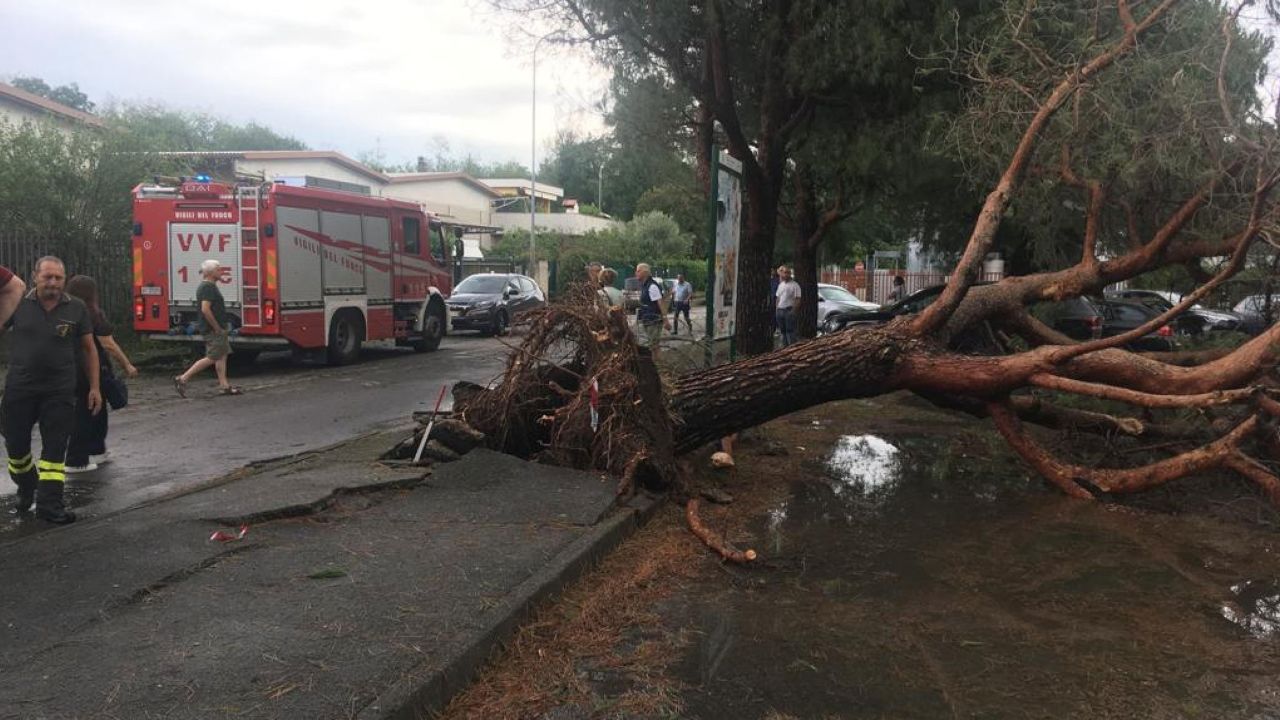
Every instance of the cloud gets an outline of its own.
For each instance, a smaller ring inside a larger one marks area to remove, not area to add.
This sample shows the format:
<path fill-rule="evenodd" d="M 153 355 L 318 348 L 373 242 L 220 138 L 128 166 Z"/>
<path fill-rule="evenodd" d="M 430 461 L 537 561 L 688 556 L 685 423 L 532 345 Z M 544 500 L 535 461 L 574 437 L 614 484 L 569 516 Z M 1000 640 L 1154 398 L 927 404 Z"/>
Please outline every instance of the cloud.
<path fill-rule="evenodd" d="M 209 5 L 118 0 L 62 0 L 57 3 L 5 3 L 0 9 L 0 69 L 9 74 L 39 76 L 54 84 L 77 82 L 93 100 L 152 101 L 183 110 L 210 112 L 238 122 L 255 120 L 321 149 L 335 149 L 353 155 L 379 148 L 389 160 L 408 160 L 429 150 L 435 137 L 445 137 L 456 151 L 489 160 L 528 159 L 530 138 L 530 48 L 511 42 L 507 17 L 476 11 L 463 0 L 385 0 L 377 3 L 330 0 L 276 0 L 260 3 Z M 603 126 L 589 106 L 607 85 L 607 75 L 580 56 L 558 48 L 540 53 L 538 73 L 538 145 L 544 148 L 561 128 L 597 133 Z"/>

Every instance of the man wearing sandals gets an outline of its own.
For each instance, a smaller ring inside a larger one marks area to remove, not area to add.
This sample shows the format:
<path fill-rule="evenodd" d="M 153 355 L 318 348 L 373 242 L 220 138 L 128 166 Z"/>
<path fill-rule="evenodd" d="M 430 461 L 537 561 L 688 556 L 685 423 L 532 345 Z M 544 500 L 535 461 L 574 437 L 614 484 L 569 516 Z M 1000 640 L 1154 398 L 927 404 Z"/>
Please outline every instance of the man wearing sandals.
<path fill-rule="evenodd" d="M 213 365 L 215 369 L 222 395 L 239 395 L 242 391 L 229 383 L 227 375 L 227 363 L 230 352 L 227 318 L 224 299 L 218 287 L 218 282 L 221 275 L 221 266 L 217 260 L 207 259 L 201 265 L 201 273 L 203 280 L 197 291 L 196 297 L 200 311 L 200 330 L 204 337 L 206 348 L 206 356 L 196 361 L 181 375 L 174 378 L 175 389 L 180 396 L 186 397 L 186 386 L 193 377 Z"/>

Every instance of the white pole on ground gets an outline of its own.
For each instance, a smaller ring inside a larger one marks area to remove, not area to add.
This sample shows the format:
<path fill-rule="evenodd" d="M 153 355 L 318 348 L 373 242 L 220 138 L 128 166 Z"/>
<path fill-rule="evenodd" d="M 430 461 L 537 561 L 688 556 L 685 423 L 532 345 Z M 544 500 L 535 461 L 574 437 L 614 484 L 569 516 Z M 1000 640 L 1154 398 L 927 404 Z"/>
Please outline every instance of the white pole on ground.
<path fill-rule="evenodd" d="M 420 460 L 440 407 L 445 395 L 447 389 L 447 385 L 442 385 L 440 393 L 427 426 L 423 433 L 415 454 L 413 462 L 417 464 Z"/>

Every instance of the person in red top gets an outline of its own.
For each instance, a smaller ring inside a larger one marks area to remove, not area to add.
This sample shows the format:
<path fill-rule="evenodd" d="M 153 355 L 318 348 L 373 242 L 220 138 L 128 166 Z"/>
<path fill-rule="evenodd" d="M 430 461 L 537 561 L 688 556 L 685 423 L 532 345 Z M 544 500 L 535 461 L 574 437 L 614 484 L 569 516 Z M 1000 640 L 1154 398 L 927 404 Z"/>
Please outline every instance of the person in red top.
<path fill-rule="evenodd" d="M 0 331 L 1 333 L 26 292 L 26 285 L 21 279 L 17 277 L 6 267 L 0 265 Z"/>

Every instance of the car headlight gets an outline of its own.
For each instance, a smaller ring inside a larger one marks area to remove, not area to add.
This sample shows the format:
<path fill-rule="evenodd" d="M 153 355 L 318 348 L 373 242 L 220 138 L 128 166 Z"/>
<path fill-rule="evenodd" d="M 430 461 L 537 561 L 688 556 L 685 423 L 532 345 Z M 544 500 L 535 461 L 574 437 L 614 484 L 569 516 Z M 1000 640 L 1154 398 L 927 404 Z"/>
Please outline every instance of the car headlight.
<path fill-rule="evenodd" d="M 489 300 L 491 301 L 484 301 L 476 303 L 473 307 L 474 310 L 484 310 L 492 308 L 496 305 L 496 301 Z"/>

